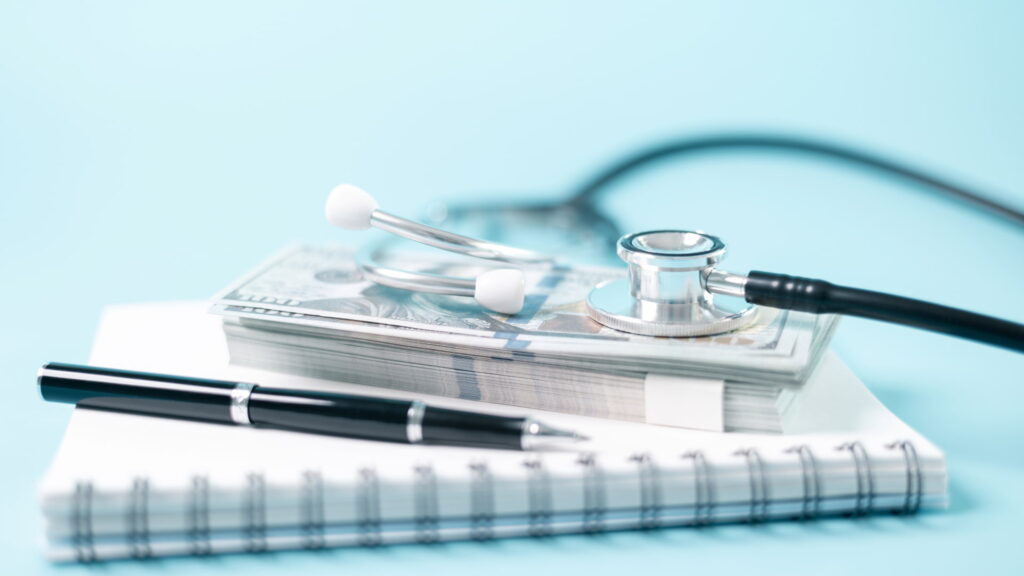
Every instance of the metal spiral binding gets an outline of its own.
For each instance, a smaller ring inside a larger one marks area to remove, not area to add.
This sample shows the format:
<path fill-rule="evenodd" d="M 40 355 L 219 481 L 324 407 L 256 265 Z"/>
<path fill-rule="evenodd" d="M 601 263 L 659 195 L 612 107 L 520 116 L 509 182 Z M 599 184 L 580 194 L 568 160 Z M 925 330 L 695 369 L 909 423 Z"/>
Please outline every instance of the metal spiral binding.
<path fill-rule="evenodd" d="M 303 495 L 302 504 L 302 531 L 305 537 L 304 547 L 308 549 L 320 549 L 325 547 L 325 532 L 324 487 L 322 472 L 310 470 L 303 473 L 302 490 Z"/>
<path fill-rule="evenodd" d="M 769 502 L 769 485 L 765 474 L 763 461 L 758 451 L 753 448 L 738 450 L 735 455 L 744 456 L 747 464 L 750 487 L 750 508 L 748 520 L 753 523 L 760 522 L 767 518 Z"/>
<path fill-rule="evenodd" d="M 360 540 L 360 546 L 379 546 L 382 542 L 380 506 L 380 489 L 377 471 L 373 468 L 364 468 L 359 471 L 360 484 L 356 492 L 357 497 L 358 524 L 361 531 Z"/>
<path fill-rule="evenodd" d="M 683 455 L 683 459 L 689 459 L 693 460 L 695 496 L 693 524 L 698 525 L 706 525 L 710 523 L 713 517 L 714 507 L 714 499 L 713 486 L 711 480 L 711 469 L 702 451 L 692 451 Z"/>
<path fill-rule="evenodd" d="M 796 454 L 800 460 L 803 489 L 802 507 L 800 517 L 802 519 L 812 519 L 818 515 L 821 502 L 821 483 L 816 461 L 812 451 L 807 445 L 800 445 L 789 448 L 784 452 Z"/>
<path fill-rule="evenodd" d="M 529 509 L 528 518 L 529 522 L 528 535 L 536 537 L 548 536 L 551 534 L 552 500 L 550 477 L 543 465 L 542 461 L 538 458 L 525 461 L 524 466 L 529 470 L 528 479 L 528 495 Z"/>
<path fill-rule="evenodd" d="M 188 531 L 191 553 L 199 556 L 211 554 L 212 548 L 210 536 L 209 485 L 208 477 L 199 475 L 191 477 L 191 488 L 188 506 Z"/>
<path fill-rule="evenodd" d="M 151 557 L 152 551 L 150 546 L 148 509 L 149 491 L 149 480 L 145 477 L 137 477 L 133 479 L 127 515 L 127 522 L 128 526 L 127 539 L 131 557 L 138 559 Z"/>
<path fill-rule="evenodd" d="M 419 543 L 434 543 L 439 541 L 439 512 L 438 491 L 436 475 L 432 464 L 415 466 L 415 497 L 414 501 L 415 511 L 415 522 L 417 533 L 416 538 Z"/>
<path fill-rule="evenodd" d="M 854 462 L 857 487 L 857 491 L 853 515 L 864 515 L 872 511 L 875 494 L 874 479 L 871 463 L 865 448 L 859 441 L 838 445 L 837 450 L 845 450 L 850 452 Z"/>
<path fill-rule="evenodd" d="M 640 498 L 640 528 L 645 529 L 657 528 L 659 524 L 662 503 L 661 490 L 661 483 L 657 468 L 650 454 L 644 453 L 631 456 L 630 460 L 637 463 Z"/>
<path fill-rule="evenodd" d="M 594 453 L 588 453 L 581 455 L 576 462 L 584 468 L 582 477 L 583 485 L 583 532 L 593 534 L 604 530 L 604 516 L 606 508 L 606 489 L 604 476 Z"/>
<path fill-rule="evenodd" d="M 469 465 L 471 472 L 470 520 L 471 526 L 471 538 L 479 541 L 492 539 L 493 535 L 493 525 L 495 514 L 495 499 L 493 479 L 486 462 L 474 462 Z"/>
<path fill-rule="evenodd" d="M 907 481 L 905 502 L 901 514 L 913 514 L 919 511 L 924 494 L 923 490 L 923 474 L 919 458 L 915 446 L 909 441 L 903 440 L 887 445 L 888 449 L 898 449 L 902 451 L 906 468 L 906 477 Z"/>
<path fill-rule="evenodd" d="M 262 552 L 267 550 L 266 535 L 266 497 L 265 478 L 262 473 L 248 473 L 247 478 L 247 487 L 244 514 L 246 542 L 246 550 L 250 552 Z"/>
<path fill-rule="evenodd" d="M 73 533 L 72 540 L 75 550 L 75 557 L 78 562 L 88 563 L 98 560 L 94 544 L 93 529 L 92 506 L 94 488 L 92 482 L 80 480 L 75 483 L 72 506 L 71 519 Z"/>

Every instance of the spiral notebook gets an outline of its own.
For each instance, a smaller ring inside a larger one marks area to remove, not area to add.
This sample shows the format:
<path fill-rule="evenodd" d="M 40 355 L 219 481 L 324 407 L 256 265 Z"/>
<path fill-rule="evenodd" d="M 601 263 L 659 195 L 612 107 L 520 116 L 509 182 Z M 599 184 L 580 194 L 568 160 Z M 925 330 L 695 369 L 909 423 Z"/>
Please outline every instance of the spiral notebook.
<path fill-rule="evenodd" d="M 539 412 L 550 423 L 580 430 L 594 439 L 580 451 L 531 453 L 401 445 L 75 409 L 58 452 L 40 487 L 47 555 L 55 561 L 93 561 L 113 558 L 253 552 L 270 550 L 532 536 L 628 529 L 643 529 L 890 512 L 906 514 L 947 505 L 946 468 L 943 453 L 885 409 L 836 356 L 828 354 L 798 399 L 797 433 L 782 436 L 699 432 Z M 250 380 L 270 385 L 339 390 L 339 384 L 230 367 L 218 319 L 207 315 L 204 302 L 111 307 L 105 312 L 90 362 L 110 367 Z M 507 407 L 422 396 L 436 404 L 509 414 L 517 412 Z M 349 392 L 411 397 L 416 395 L 341 384 Z"/>

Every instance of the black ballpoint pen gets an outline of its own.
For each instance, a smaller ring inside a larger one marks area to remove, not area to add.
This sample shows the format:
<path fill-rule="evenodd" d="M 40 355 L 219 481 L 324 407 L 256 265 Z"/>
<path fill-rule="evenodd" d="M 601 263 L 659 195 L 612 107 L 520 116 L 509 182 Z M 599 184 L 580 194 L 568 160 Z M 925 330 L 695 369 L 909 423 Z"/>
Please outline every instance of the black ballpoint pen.
<path fill-rule="evenodd" d="M 508 417 L 428 406 L 420 401 L 265 387 L 249 383 L 195 378 L 59 363 L 48 363 L 39 370 L 38 383 L 42 397 L 47 401 L 76 404 L 81 407 L 164 417 L 273 428 L 340 436 L 397 442 L 434 444 L 527 450 L 541 446 L 586 439 L 577 434 L 547 426 L 530 417 Z"/>

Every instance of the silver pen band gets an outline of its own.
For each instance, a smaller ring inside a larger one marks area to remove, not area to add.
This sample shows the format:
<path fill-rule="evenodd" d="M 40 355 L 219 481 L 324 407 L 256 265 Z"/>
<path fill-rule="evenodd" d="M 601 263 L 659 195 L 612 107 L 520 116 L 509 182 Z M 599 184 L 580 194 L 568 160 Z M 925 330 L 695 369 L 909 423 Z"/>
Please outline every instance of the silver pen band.
<path fill-rule="evenodd" d="M 422 425 L 426 408 L 426 404 L 421 401 L 416 400 L 411 403 L 408 410 L 406 430 L 408 443 L 415 444 L 423 442 L 423 432 Z"/>
<path fill-rule="evenodd" d="M 242 425 L 251 425 L 251 421 L 249 417 L 249 401 L 252 391 L 256 386 L 251 383 L 238 383 L 231 393 L 230 414 L 231 419 L 235 424 Z"/>

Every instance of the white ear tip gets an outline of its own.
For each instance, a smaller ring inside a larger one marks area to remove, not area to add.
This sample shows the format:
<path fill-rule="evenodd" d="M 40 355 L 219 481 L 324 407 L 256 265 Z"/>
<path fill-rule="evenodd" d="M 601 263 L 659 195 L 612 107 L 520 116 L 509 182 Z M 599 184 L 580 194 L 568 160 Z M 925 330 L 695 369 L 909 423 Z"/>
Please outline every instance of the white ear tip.
<path fill-rule="evenodd" d="M 524 278 L 522 272 L 516 269 L 496 269 L 482 273 L 476 279 L 474 296 L 478 303 L 488 309 L 505 314 L 515 314 L 521 311 L 524 303 Z"/>
<path fill-rule="evenodd" d="M 334 188 L 330 193 L 326 203 L 325 210 L 326 218 L 331 224 L 347 230 L 364 230 L 370 227 L 372 214 L 378 207 L 376 200 L 368 193 L 359 187 L 348 184 L 343 184 Z"/>

